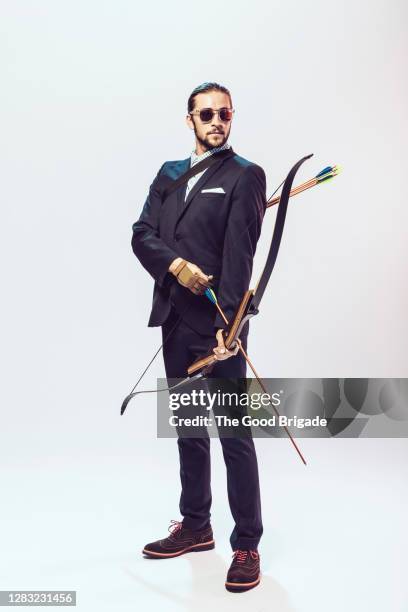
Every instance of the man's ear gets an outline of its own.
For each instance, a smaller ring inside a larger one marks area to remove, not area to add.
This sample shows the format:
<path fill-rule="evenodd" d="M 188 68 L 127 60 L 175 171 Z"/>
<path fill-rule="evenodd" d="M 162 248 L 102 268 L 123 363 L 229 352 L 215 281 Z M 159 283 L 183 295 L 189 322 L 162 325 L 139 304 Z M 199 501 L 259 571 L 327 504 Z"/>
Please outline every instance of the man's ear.
<path fill-rule="evenodd" d="M 193 130 L 194 129 L 194 125 L 192 119 L 191 120 L 191 115 L 187 114 L 186 117 L 186 123 L 189 128 Z"/>

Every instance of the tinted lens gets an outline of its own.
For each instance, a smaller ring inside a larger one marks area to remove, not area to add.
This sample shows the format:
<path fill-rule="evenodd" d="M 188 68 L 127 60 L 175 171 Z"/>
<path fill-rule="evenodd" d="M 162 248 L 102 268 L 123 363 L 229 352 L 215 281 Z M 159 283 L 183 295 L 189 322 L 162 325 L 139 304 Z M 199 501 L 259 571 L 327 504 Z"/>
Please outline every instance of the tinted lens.
<path fill-rule="evenodd" d="M 203 123 L 211 121 L 214 113 L 212 109 L 202 109 L 200 112 L 200 118 Z"/>
<path fill-rule="evenodd" d="M 222 108 L 221 110 L 220 108 L 219 115 L 220 119 L 225 122 L 227 121 L 231 121 L 233 113 L 232 110 L 231 110 L 227 108 Z"/>

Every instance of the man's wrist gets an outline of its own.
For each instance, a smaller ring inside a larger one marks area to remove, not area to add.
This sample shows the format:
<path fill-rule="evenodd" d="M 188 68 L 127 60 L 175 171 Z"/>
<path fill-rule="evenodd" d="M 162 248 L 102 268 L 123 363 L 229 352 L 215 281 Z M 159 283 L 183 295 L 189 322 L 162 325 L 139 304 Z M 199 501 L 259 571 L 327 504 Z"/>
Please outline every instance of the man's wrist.
<path fill-rule="evenodd" d="M 169 267 L 168 271 L 173 274 L 181 263 L 183 262 L 183 258 L 179 257 L 177 257 L 177 258 L 173 260 Z"/>

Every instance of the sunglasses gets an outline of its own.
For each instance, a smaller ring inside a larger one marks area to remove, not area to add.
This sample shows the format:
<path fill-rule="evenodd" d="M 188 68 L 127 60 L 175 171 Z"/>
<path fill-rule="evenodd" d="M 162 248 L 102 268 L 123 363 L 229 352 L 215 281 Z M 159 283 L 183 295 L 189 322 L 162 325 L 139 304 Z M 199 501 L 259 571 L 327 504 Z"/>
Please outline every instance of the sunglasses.
<path fill-rule="evenodd" d="M 224 122 L 228 122 L 232 120 L 233 113 L 235 112 L 234 109 L 223 107 L 223 108 L 216 110 L 209 108 L 205 108 L 200 110 L 196 110 L 189 113 L 191 115 L 195 114 L 199 116 L 202 123 L 209 123 L 213 118 L 216 113 L 218 113 L 220 120 Z"/>

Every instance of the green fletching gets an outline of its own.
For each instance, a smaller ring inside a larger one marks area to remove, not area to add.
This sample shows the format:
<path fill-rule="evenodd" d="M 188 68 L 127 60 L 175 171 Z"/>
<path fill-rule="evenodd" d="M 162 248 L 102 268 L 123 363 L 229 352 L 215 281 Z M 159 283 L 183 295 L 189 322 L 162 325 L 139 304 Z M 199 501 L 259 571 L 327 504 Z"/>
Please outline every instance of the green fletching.
<path fill-rule="evenodd" d="M 329 167 L 329 166 L 319 173 L 315 178 L 316 178 L 318 183 L 322 182 L 337 175 L 341 170 L 340 166 L 336 165 Z"/>
<path fill-rule="evenodd" d="M 336 171 L 332 171 L 327 173 L 328 174 L 323 175 L 317 179 L 318 184 L 319 183 L 324 181 L 335 176 L 337 176 L 338 172 L 337 169 Z"/>
<path fill-rule="evenodd" d="M 330 173 L 330 175 L 323 177 L 318 181 L 319 184 L 323 182 L 327 181 L 333 178 L 334 178 L 335 174 Z"/>
<path fill-rule="evenodd" d="M 206 297 L 213 303 L 216 304 L 217 302 L 217 298 L 214 292 L 211 288 L 207 288 L 205 292 Z"/>

